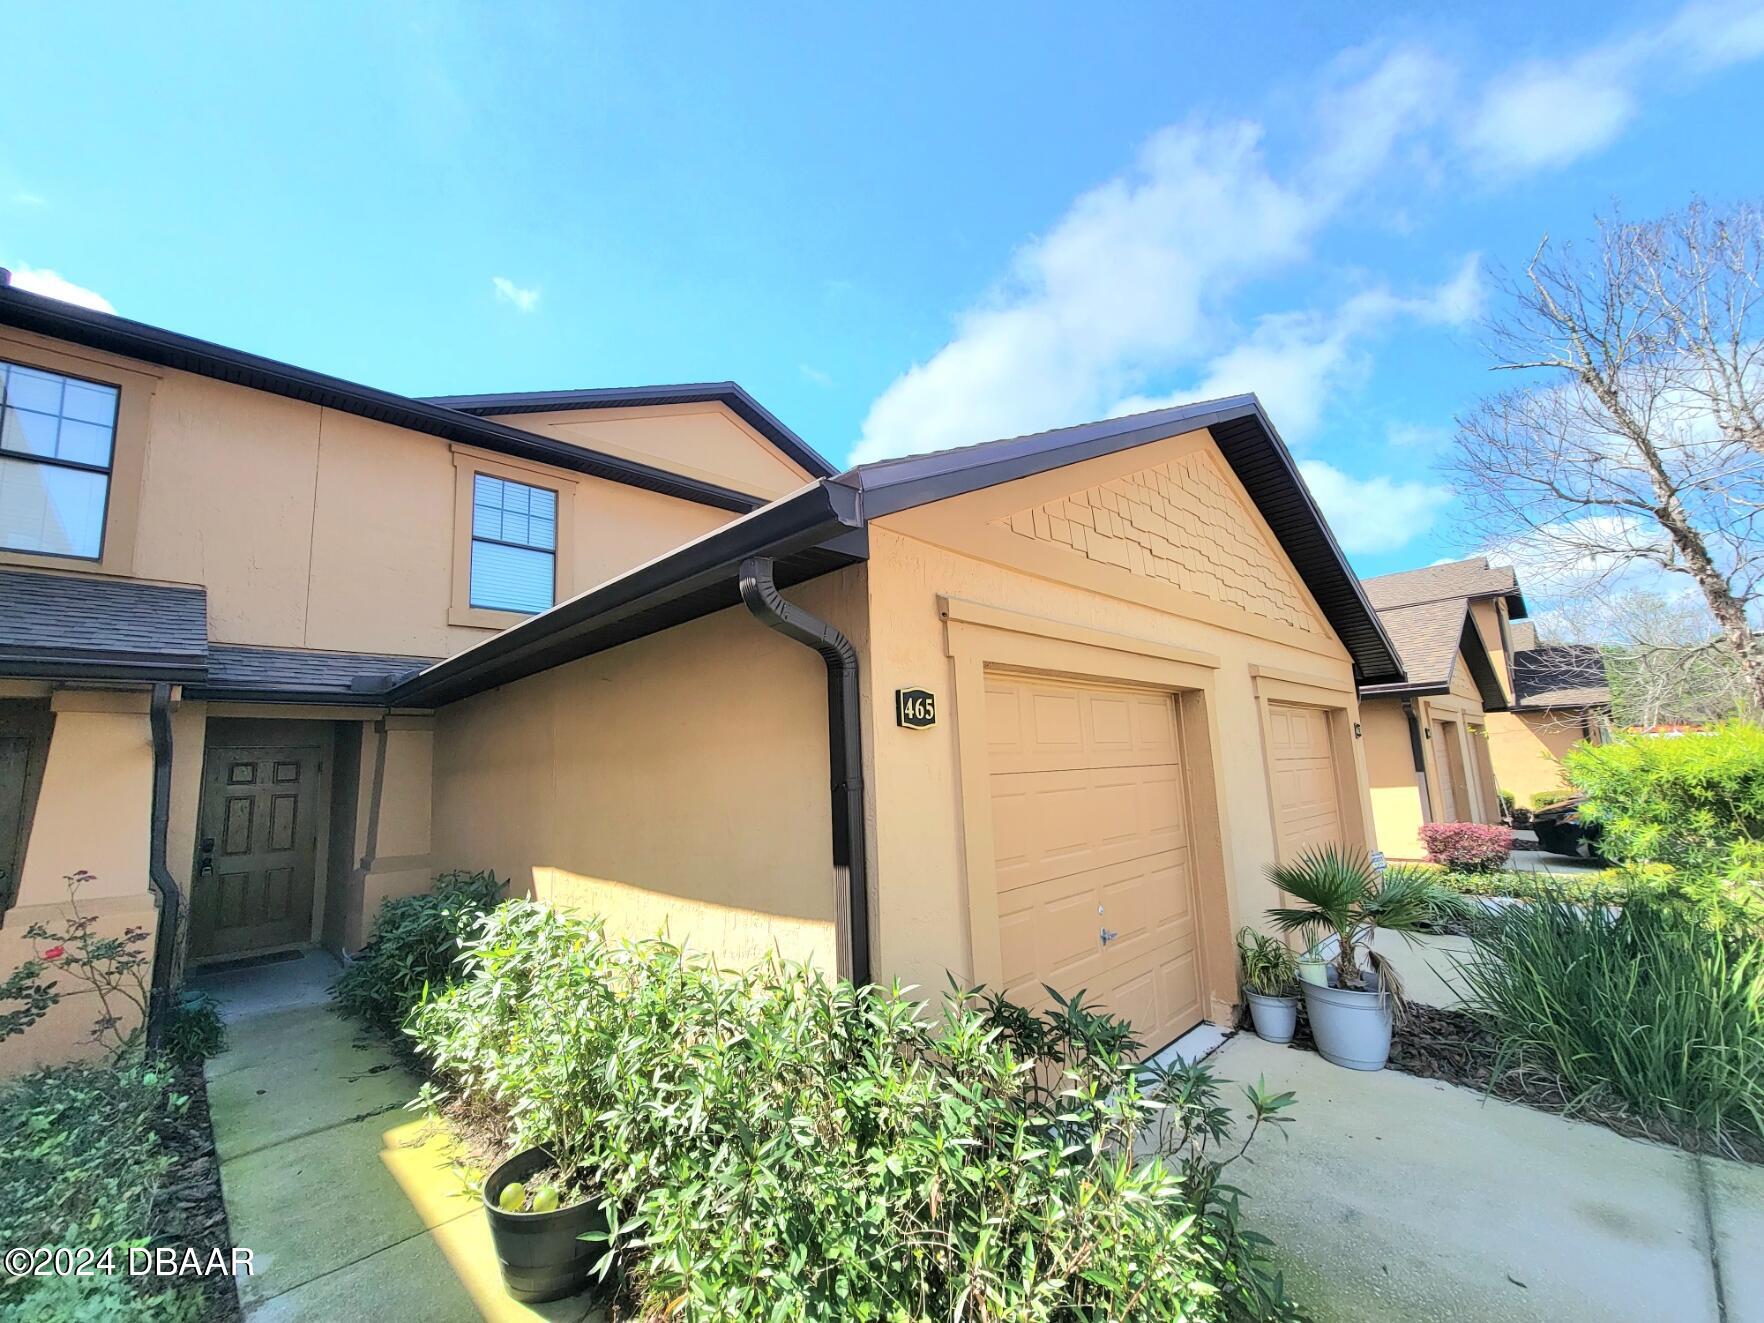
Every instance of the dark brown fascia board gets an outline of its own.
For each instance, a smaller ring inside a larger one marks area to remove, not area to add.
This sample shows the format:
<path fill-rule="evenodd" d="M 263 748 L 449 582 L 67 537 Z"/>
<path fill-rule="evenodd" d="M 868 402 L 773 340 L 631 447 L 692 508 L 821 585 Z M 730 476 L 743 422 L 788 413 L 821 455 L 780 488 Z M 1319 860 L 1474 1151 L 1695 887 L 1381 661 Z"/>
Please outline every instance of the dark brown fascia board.
<path fill-rule="evenodd" d="M 106 313 L 0 285 L 0 324 L 139 360 L 350 413 L 406 429 L 722 509 L 746 514 L 764 503 L 760 498 L 654 467 L 561 442 L 426 401 L 373 388 Z"/>
<path fill-rule="evenodd" d="M 131 681 L 185 684 L 199 683 L 207 674 L 206 662 L 170 659 L 162 655 L 11 650 L 0 654 L 0 677 L 74 681 Z"/>
<path fill-rule="evenodd" d="M 981 446 L 877 462 L 841 475 L 840 481 L 854 482 L 863 492 L 865 518 L 873 518 L 1206 428 L 1211 431 L 1225 457 L 1293 561 L 1310 592 L 1350 652 L 1358 677 L 1371 683 L 1405 675 L 1395 649 L 1284 444 L 1256 397 L 1251 393 L 989 443 Z"/>
<path fill-rule="evenodd" d="M 814 477 L 832 477 L 836 471 L 831 464 L 735 381 L 717 382 L 421 397 L 428 403 L 478 416 L 501 416 L 575 409 L 657 406 L 671 404 L 714 402 L 723 404 Z"/>
<path fill-rule="evenodd" d="M 401 707 L 433 708 L 517 680 L 595 651 L 594 635 L 696 592 L 727 582 L 732 588 L 740 562 L 753 555 L 779 558 L 837 543 L 848 562 L 864 558 L 865 550 L 851 540 L 863 530 L 857 491 L 835 480 L 821 480 L 506 630 L 469 649 L 379 691 L 380 700 Z"/>

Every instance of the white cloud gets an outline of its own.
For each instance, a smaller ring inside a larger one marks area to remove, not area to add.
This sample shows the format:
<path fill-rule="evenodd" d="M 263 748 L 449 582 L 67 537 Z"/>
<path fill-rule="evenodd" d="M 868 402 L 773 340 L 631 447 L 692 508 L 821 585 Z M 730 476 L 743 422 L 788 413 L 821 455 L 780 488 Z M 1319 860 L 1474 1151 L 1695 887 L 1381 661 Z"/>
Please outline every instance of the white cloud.
<path fill-rule="evenodd" d="M 18 263 L 11 268 L 11 284 L 17 288 L 72 304 L 108 313 L 115 313 L 113 305 L 97 292 L 69 281 L 52 269 L 32 267 L 24 263 Z"/>
<path fill-rule="evenodd" d="M 1684 6 L 1659 26 L 1610 39 L 1562 60 L 1534 60 L 1492 81 L 1459 128 L 1460 143 L 1474 166 L 1487 175 L 1509 177 L 1561 166 L 1602 149 L 1617 139 L 1639 111 L 1642 94 L 1663 84 L 1682 84 L 1697 75 L 1764 56 L 1764 7 L 1755 0 L 1709 0 Z"/>
<path fill-rule="evenodd" d="M 1343 549 L 1350 554 L 1386 552 L 1400 548 L 1429 530 L 1437 515 L 1452 500 L 1451 488 L 1418 480 L 1400 480 L 1379 474 L 1365 479 L 1355 477 L 1323 461 L 1314 459 L 1300 462 L 1301 473 Z"/>
<path fill-rule="evenodd" d="M 899 453 L 946 448 L 1098 417 L 1149 381 L 1217 349 L 1228 298 L 1244 284 L 1306 257 L 1310 240 L 1347 198 L 1387 161 L 1396 144 L 1425 125 L 1442 75 L 1437 58 L 1409 48 L 1391 52 L 1360 79 L 1327 92 L 1316 109 L 1319 145 L 1288 180 L 1276 177 L 1264 154 L 1261 126 L 1250 122 L 1191 122 L 1165 127 L 1148 139 L 1132 168 L 1078 198 L 1051 230 L 1016 253 L 1007 279 L 979 306 L 960 316 L 953 339 L 929 359 L 905 372 L 872 404 L 852 459 L 861 462 Z M 1299 335 L 1320 372 L 1333 352 L 1309 327 L 1293 323 L 1264 327 L 1264 342 Z"/>
<path fill-rule="evenodd" d="M 1355 294 L 1330 313 L 1286 312 L 1263 315 L 1247 338 L 1208 361 L 1203 375 L 1195 382 L 1160 397 L 1132 396 L 1116 405 L 1112 417 L 1186 402 L 1244 393 L 1256 393 L 1288 442 L 1301 443 L 1315 433 L 1331 400 L 1361 383 L 1372 370 L 1366 342 L 1407 322 L 1428 325 L 1462 325 L 1481 310 L 1482 290 L 1478 257 L 1470 255 L 1451 278 L 1425 295 L 1403 298 L 1380 286 Z"/>
<path fill-rule="evenodd" d="M 529 288 L 519 286 L 507 277 L 498 275 L 492 278 L 492 283 L 497 299 L 510 304 L 523 313 L 529 313 L 535 310 L 540 298 L 540 291 L 537 287 Z"/>

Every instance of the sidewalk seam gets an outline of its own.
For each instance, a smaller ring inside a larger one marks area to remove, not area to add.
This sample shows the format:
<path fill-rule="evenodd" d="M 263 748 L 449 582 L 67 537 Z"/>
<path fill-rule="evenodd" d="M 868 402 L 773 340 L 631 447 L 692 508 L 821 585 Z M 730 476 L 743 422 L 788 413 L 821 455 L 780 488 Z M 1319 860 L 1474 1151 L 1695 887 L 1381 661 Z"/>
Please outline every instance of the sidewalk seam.
<path fill-rule="evenodd" d="M 1713 1280 L 1718 1323 L 1728 1323 L 1729 1317 L 1720 1258 L 1720 1253 L 1713 1208 L 1713 1197 L 1707 1171 L 1705 1155 L 1699 1153 L 1692 1156 L 1708 1245 L 1708 1257 Z"/>

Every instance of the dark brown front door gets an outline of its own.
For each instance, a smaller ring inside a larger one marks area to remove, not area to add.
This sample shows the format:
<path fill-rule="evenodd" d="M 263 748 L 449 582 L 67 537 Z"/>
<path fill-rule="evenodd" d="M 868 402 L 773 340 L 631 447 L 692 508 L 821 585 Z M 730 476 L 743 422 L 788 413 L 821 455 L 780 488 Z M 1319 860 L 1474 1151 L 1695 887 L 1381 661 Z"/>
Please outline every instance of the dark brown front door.
<path fill-rule="evenodd" d="M 311 936 L 317 834 L 316 829 L 321 748 L 277 745 L 210 748 L 205 764 L 190 934 L 190 954 L 195 958 L 231 955 L 307 941 Z"/>
<path fill-rule="evenodd" d="M 25 736 L 0 732 L 0 905 L 10 905 L 16 894 L 18 871 L 22 864 L 22 848 L 24 836 L 27 777 L 30 765 L 31 741 Z"/>

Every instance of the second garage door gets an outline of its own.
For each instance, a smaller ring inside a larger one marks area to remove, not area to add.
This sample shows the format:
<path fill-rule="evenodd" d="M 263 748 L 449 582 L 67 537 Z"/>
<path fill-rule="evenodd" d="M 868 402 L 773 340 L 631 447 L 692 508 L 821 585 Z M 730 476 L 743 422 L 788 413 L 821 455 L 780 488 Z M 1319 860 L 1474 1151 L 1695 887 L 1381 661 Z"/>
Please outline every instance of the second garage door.
<path fill-rule="evenodd" d="M 1345 841 L 1333 742 L 1330 735 L 1329 714 L 1323 709 L 1284 703 L 1268 703 L 1273 789 L 1279 858 L 1288 863 L 1304 850 Z"/>
<path fill-rule="evenodd" d="M 987 684 L 991 797 L 1003 984 L 1008 995 L 1025 1006 L 1046 1006 L 1045 984 L 1067 995 L 1085 989 L 1088 999 L 1130 1019 L 1148 1050 L 1161 1048 L 1203 1019 L 1196 908 L 1177 707 L 1170 693 L 991 672 Z"/>

